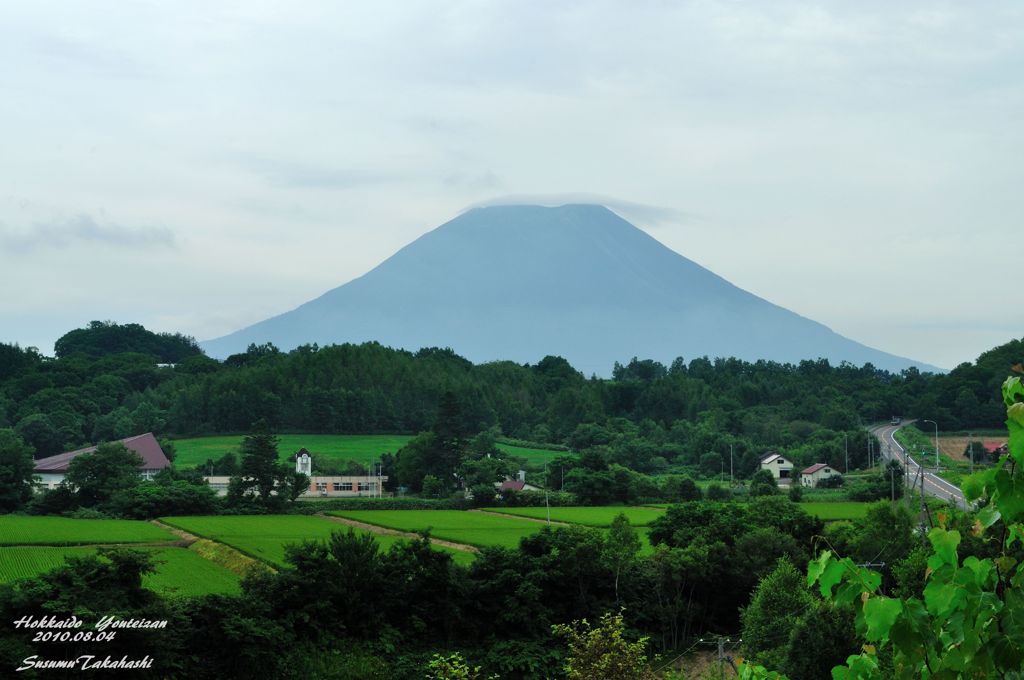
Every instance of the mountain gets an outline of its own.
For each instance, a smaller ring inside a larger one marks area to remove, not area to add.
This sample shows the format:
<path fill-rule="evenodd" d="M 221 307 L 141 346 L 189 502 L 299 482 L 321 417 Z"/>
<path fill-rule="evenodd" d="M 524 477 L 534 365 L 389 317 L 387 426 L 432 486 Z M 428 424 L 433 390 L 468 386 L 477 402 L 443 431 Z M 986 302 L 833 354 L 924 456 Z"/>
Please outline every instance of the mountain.
<path fill-rule="evenodd" d="M 307 343 L 327 344 L 376 340 L 385 345 L 413 350 L 428 346 L 449 347 L 474 362 L 505 359 L 533 363 L 550 354 L 561 355 L 586 374 L 609 375 L 614 361 L 627 362 L 633 355 L 669 363 L 676 357 L 733 357 L 791 362 L 824 357 L 835 363 L 844 360 L 896 371 L 912 366 L 935 372 L 941 369 L 867 347 L 741 289 L 668 248 L 606 208 L 598 205 L 516 206 L 475 208 L 413 241 L 371 271 L 293 310 L 201 345 L 209 355 L 222 358 L 268 341 L 285 350 Z"/>

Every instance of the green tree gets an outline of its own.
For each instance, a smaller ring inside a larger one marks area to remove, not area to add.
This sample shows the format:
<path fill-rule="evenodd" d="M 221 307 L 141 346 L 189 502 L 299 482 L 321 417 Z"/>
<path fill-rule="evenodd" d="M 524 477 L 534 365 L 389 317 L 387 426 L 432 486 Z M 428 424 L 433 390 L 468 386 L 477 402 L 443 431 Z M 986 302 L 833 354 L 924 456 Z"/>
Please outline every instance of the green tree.
<path fill-rule="evenodd" d="M 804 586 L 803 577 L 786 557 L 778 561 L 777 567 L 759 583 L 752 597 L 750 605 L 742 611 L 742 635 L 745 651 L 749 658 L 771 667 L 780 667 L 786 657 L 790 633 L 797 619 L 814 601 Z"/>
<path fill-rule="evenodd" d="M 621 573 L 633 563 L 642 547 L 641 541 L 635 530 L 630 524 L 625 513 L 619 512 L 613 520 L 606 538 L 604 550 L 602 556 L 605 562 L 614 574 L 614 582 L 616 607 L 619 603 L 619 583 Z"/>
<path fill-rule="evenodd" d="M 33 495 L 34 466 L 32 449 L 24 443 L 13 429 L 0 429 L 0 513 L 15 512 L 23 508 Z"/>
<path fill-rule="evenodd" d="M 139 471 L 143 461 L 136 453 L 128 449 L 122 443 L 106 443 L 98 446 L 95 452 L 77 455 L 69 465 L 64 481 L 75 493 L 77 502 L 84 507 L 95 507 L 109 502 L 116 494 L 132 489 L 141 483 Z"/>
<path fill-rule="evenodd" d="M 432 658 L 427 665 L 425 680 L 485 680 L 480 666 L 471 668 L 459 652 L 446 655 L 434 654 Z M 489 675 L 486 680 L 497 680 L 498 675 Z"/>
<path fill-rule="evenodd" d="M 559 624 L 552 627 L 554 633 L 568 640 L 568 657 L 564 668 L 567 680 L 655 680 L 656 676 L 649 667 L 646 654 L 647 638 L 641 638 L 635 642 L 630 642 L 626 639 L 622 614 L 605 613 L 601 616 L 597 627 L 592 626 L 584 619 L 567 624 Z"/>
<path fill-rule="evenodd" d="M 770 471 L 766 470 L 758 470 L 751 478 L 749 489 L 750 496 L 762 496 L 775 495 L 779 493 L 779 487 L 774 477 Z"/>
<path fill-rule="evenodd" d="M 230 504 L 239 504 L 249 497 L 266 506 L 274 506 L 293 501 L 308 488 L 308 476 L 294 471 L 289 465 L 279 461 L 278 445 L 279 439 L 268 431 L 266 422 L 257 423 L 252 434 L 245 437 L 240 448 L 241 458 L 239 465 L 239 473 L 230 480 L 227 498 Z"/>

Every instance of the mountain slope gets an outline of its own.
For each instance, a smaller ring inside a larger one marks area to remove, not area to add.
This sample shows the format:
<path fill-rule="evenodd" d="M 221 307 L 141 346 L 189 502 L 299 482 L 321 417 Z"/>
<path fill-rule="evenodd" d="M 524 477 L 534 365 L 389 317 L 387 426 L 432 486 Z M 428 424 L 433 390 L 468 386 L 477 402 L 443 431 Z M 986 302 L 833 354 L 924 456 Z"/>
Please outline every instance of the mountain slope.
<path fill-rule="evenodd" d="M 377 340 L 382 344 L 414 350 L 426 346 L 448 346 L 475 362 L 502 359 L 534 363 L 547 354 L 560 354 L 585 373 L 609 374 L 613 363 L 636 356 L 670 362 L 674 357 L 721 356 L 794 362 L 819 357 L 898 370 L 914 365 L 928 371 L 936 368 L 861 345 L 836 334 L 826 327 L 754 296 L 671 250 L 602 206 L 569 205 L 553 208 L 530 206 L 498 206 L 471 210 L 414 241 L 368 273 L 295 309 L 202 345 L 211 356 L 222 357 L 245 350 L 249 343 L 272 342 L 283 350 L 314 341 L 320 344 Z"/>

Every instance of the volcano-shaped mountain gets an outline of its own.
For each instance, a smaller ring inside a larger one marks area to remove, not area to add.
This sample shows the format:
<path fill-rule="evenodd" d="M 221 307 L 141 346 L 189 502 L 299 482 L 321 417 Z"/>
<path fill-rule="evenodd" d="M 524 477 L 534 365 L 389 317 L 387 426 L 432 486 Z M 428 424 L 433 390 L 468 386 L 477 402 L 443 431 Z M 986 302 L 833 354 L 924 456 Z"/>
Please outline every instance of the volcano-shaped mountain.
<path fill-rule="evenodd" d="M 517 205 L 476 208 L 425 234 L 365 274 L 293 310 L 202 345 L 211 356 L 222 357 L 245 350 L 250 343 L 272 342 L 284 351 L 306 343 L 324 344 L 371 341 L 411 350 L 433 346 L 451 348 L 474 362 L 503 359 L 533 363 L 550 354 L 561 355 L 586 374 L 609 375 L 614 361 L 627 362 L 633 355 L 669 363 L 676 357 L 733 357 L 791 362 L 822 357 L 897 371 L 910 366 L 935 371 L 934 367 L 867 347 L 739 288 L 671 250 L 601 205 L 568 205 L 555 208 Z"/>

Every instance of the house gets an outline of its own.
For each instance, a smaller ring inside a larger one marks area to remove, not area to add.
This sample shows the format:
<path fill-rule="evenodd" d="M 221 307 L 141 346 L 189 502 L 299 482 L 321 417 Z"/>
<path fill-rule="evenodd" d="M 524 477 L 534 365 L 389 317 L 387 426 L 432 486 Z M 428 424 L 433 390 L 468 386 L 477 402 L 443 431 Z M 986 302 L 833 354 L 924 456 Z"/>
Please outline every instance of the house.
<path fill-rule="evenodd" d="M 301 447 L 294 456 L 296 464 L 296 472 L 312 477 L 311 457 L 307 449 Z"/>
<path fill-rule="evenodd" d="M 984 442 L 983 445 L 986 452 L 992 456 L 995 457 L 1008 453 L 1008 447 L 1007 443 Z"/>
<path fill-rule="evenodd" d="M 775 453 L 769 453 L 760 460 L 760 469 L 770 471 L 776 480 L 784 485 L 789 484 L 792 475 L 793 467 L 792 463 L 779 454 Z"/>
<path fill-rule="evenodd" d="M 495 482 L 494 484 L 499 494 L 508 491 L 512 491 L 516 492 L 523 491 L 536 491 L 541 490 L 539 487 L 526 483 L 525 480 L 526 471 L 520 470 L 517 475 L 516 479 L 507 478 L 501 482 Z"/>
<path fill-rule="evenodd" d="M 123 444 L 127 449 L 136 453 L 142 460 L 139 467 L 139 474 L 143 479 L 151 480 L 157 472 L 170 466 L 170 462 L 167 458 L 152 432 L 112 442 Z M 41 480 L 40 488 L 54 489 L 63 481 L 71 461 L 81 455 L 87 455 L 96 451 L 99 446 L 92 446 L 36 460 L 34 472 Z"/>
<path fill-rule="evenodd" d="M 803 487 L 816 487 L 821 480 L 840 474 L 825 463 L 817 463 L 803 470 L 800 474 L 800 482 Z"/>

